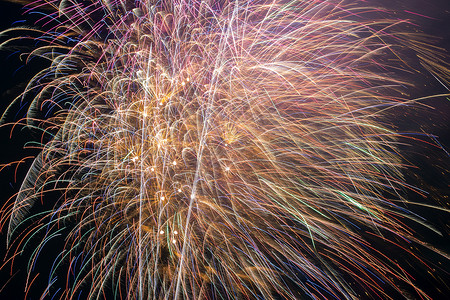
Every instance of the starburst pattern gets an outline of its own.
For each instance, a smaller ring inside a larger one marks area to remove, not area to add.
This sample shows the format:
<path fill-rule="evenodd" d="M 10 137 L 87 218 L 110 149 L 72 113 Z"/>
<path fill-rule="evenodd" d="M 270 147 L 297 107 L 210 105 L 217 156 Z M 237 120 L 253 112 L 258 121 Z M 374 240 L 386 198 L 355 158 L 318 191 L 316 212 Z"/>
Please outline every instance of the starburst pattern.
<path fill-rule="evenodd" d="M 27 115 L 28 124 L 39 124 L 54 135 L 35 159 L 13 205 L 7 208 L 8 240 L 19 250 L 35 233 L 43 234 L 38 250 L 70 224 L 63 253 L 55 259 L 55 267 L 76 273 L 59 298 L 75 299 L 82 289 L 89 289 L 89 298 L 102 297 L 105 287 L 111 285 L 118 298 L 158 299 L 177 298 L 190 299 L 217 298 L 241 299 L 358 298 L 356 289 L 375 297 L 390 298 L 383 290 L 387 284 L 400 294 L 406 295 L 398 282 L 422 298 L 428 298 L 407 273 L 381 249 L 376 249 L 362 232 L 382 237 L 389 243 L 397 237 L 420 243 L 401 219 L 416 219 L 399 204 L 404 190 L 410 187 L 402 181 L 402 161 L 397 149 L 398 134 L 383 119 L 385 110 L 408 102 L 403 95 L 409 84 L 398 75 L 409 67 L 398 53 L 405 44 L 419 53 L 425 67 L 438 77 L 445 78 L 446 67 L 436 68 L 441 62 L 419 42 L 419 36 L 398 31 L 403 22 L 376 17 L 384 11 L 333 0 L 319 1 L 65 1 L 49 0 L 35 3 L 33 7 L 43 6 L 57 25 L 44 32 L 17 27 L 4 34 L 26 30 L 47 43 L 30 54 L 50 59 L 51 65 L 33 78 L 24 95 L 35 94 Z M 49 212 L 30 213 L 37 200 L 57 191 L 62 193 Z M 49 293 L 54 282 L 51 278 L 44 293 Z M 40 251 L 36 251 L 29 260 L 36 261 Z M 24 234 L 16 231 L 30 223 Z"/>

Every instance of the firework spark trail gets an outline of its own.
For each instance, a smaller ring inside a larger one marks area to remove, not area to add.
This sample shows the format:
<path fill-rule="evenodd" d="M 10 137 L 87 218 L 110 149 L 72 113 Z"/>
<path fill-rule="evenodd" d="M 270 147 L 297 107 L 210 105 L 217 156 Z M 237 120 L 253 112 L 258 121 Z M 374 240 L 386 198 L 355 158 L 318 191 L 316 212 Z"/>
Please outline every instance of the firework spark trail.
<path fill-rule="evenodd" d="M 54 134 L 37 156 L 13 205 L 8 208 L 2 224 L 9 222 L 8 238 L 12 248 L 21 249 L 36 233 L 44 234 L 38 250 L 65 228 L 70 228 L 62 254 L 54 260 L 59 269 L 68 261 L 68 273 L 77 273 L 58 298 L 75 299 L 87 285 L 89 298 L 97 299 L 111 283 L 116 298 L 160 299 L 179 298 L 297 298 L 301 297 L 358 299 L 358 289 L 375 298 L 392 298 L 383 290 L 387 285 L 400 294 L 415 292 L 420 298 L 428 298 L 407 272 L 367 238 L 368 234 L 384 240 L 388 244 L 396 244 L 396 237 L 421 243 L 401 220 L 415 220 L 433 228 L 397 204 L 408 185 L 402 182 L 402 162 L 396 146 L 400 135 L 385 126 L 384 111 L 407 102 L 402 96 L 410 84 L 397 75 L 410 67 L 398 53 L 405 44 L 420 53 L 425 68 L 447 85 L 443 60 L 427 51 L 417 36 L 396 30 L 403 22 L 372 17 L 384 12 L 373 8 L 363 8 L 340 1 L 117 1 L 68 1 L 50 0 L 33 3 L 54 11 L 47 18 L 59 20 L 48 32 L 30 31 L 49 44 L 35 49 L 30 55 L 45 57 L 52 63 L 29 83 L 22 99 L 35 92 L 27 117 L 28 123 Z M 63 194 L 53 207 L 29 220 L 28 214 L 37 199 L 57 190 Z M 32 228 L 15 239 L 18 229 L 31 222 Z M 5 34 L 28 30 L 20 27 Z M 57 279 L 51 278 L 46 294 Z M 30 259 L 34 265 L 40 249 Z M 13 37 L 1 46 L 15 42 Z"/>

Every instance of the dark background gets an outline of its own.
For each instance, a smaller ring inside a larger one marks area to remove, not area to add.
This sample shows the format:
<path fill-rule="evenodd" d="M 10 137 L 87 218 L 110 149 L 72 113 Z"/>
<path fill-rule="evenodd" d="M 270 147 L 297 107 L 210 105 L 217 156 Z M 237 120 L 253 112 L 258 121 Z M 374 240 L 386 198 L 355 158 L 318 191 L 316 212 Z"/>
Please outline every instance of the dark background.
<path fill-rule="evenodd" d="M 450 161 L 448 153 L 438 147 L 427 145 L 421 141 L 416 144 L 410 144 L 400 149 L 406 161 L 417 167 L 405 170 L 405 181 L 429 192 L 426 198 L 411 192 L 407 199 L 420 203 L 450 207 L 449 200 Z M 377 1 L 365 1 L 369 4 L 376 2 L 400 12 L 398 18 L 412 18 L 424 32 L 439 37 L 435 44 L 450 51 L 450 0 L 409 0 Z M 434 109 L 399 110 L 395 116 L 397 129 L 402 132 L 424 132 L 434 135 L 443 148 L 450 152 L 450 100 L 444 96 L 424 101 Z M 46 61 L 35 59 L 25 66 L 22 58 L 13 50 L 0 50 L 0 109 L 2 113 L 14 97 L 18 95 L 32 75 L 46 65 Z M 412 265 L 406 260 L 402 264 L 417 280 L 417 285 L 435 299 L 446 299 L 450 293 L 450 289 L 446 283 L 450 278 L 446 270 L 450 269 L 449 261 L 424 248 L 414 250 L 433 268 L 431 274 L 421 266 Z M 0 130 L 0 165 L 36 155 L 37 151 L 25 143 L 41 138 L 38 134 L 20 126 L 12 130 L 12 126 L 2 126 Z M 416 232 L 418 237 L 437 248 L 450 253 L 449 238 L 450 229 L 449 214 L 426 207 L 415 205 L 408 205 L 409 209 L 424 217 L 444 235 L 440 236 L 414 224 L 410 224 Z M 0 271 L 0 299 L 21 299 L 25 296 L 24 289 L 26 278 L 27 259 L 18 257 L 12 270 L 7 262 Z M 4 168 L 0 173 L 0 207 L 16 194 L 32 160 L 28 159 L 19 165 L 15 164 Z M 27 20 L 26 24 L 32 25 L 40 17 L 36 15 L 25 15 L 21 5 L 0 0 L 0 30 L 20 24 L 20 20 Z M 417 97 L 448 92 L 442 86 L 435 82 L 429 74 L 420 79 L 412 96 Z M 41 268 L 44 281 L 38 284 L 45 285 L 46 274 L 53 260 L 53 253 L 44 255 L 37 269 Z M 25 110 L 17 108 L 9 117 L 11 121 L 17 121 L 25 116 Z M 5 226 L 0 234 L 0 256 L 2 260 L 6 250 L 5 245 Z M 434 138 L 421 137 L 427 142 L 436 145 Z M 38 295 L 30 293 L 27 299 L 39 299 Z M 428 17 L 421 17 L 404 11 L 414 12 Z M 393 256 L 401 260 L 401 254 L 392 253 Z M 58 253 L 58 247 L 54 247 L 53 252 Z M 0 267 L 5 262 L 0 259 Z"/>

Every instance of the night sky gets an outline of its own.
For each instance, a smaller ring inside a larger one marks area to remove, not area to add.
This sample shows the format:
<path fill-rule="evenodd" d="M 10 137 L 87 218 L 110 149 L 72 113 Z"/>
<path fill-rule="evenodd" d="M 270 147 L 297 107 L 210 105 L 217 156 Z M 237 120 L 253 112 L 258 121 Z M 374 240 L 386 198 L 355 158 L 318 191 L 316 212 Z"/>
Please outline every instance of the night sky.
<path fill-rule="evenodd" d="M 449 185 L 450 160 L 447 153 L 437 147 L 418 142 L 419 143 L 402 146 L 400 150 L 405 159 L 417 167 L 405 169 L 405 181 L 430 193 L 426 198 L 411 192 L 408 198 L 414 202 L 450 207 L 449 201 L 450 191 Z M 406 112 L 402 110 L 392 112 L 395 117 L 395 124 L 400 132 L 424 132 L 435 136 L 444 149 L 450 152 L 450 101 L 444 97 L 424 101 L 435 109 L 415 109 Z M 402 11 L 402 16 L 414 18 L 424 32 L 438 37 L 436 43 L 450 52 L 450 0 L 395 0 L 385 3 L 387 7 Z M 0 112 L 4 110 L 16 95 L 21 92 L 27 82 L 35 72 L 45 66 L 46 62 L 35 59 L 25 66 L 15 51 L 1 50 L 0 55 Z M 402 260 L 401 254 L 392 253 L 412 275 L 418 279 L 418 285 L 435 299 L 443 299 L 449 296 L 450 290 L 445 281 L 450 282 L 450 276 L 444 269 L 450 270 L 449 261 L 423 248 L 418 251 L 419 255 L 432 266 L 437 279 L 431 277 L 423 267 L 414 265 Z M 28 141 L 40 141 L 40 135 L 33 131 L 19 126 L 12 131 L 12 126 L 3 126 L 0 130 L 0 165 L 38 154 L 37 150 L 25 145 Z M 450 229 L 449 214 L 429 208 L 410 205 L 410 210 L 424 217 L 444 235 L 440 236 L 412 223 L 410 225 L 417 233 L 417 237 L 439 249 L 450 253 L 449 237 Z M 0 270 L 0 299 L 20 299 L 24 297 L 24 289 L 26 277 L 27 259 L 19 256 L 14 264 L 12 274 L 9 262 Z M 32 160 L 28 159 L 16 167 L 16 165 L 4 168 L 0 173 L 0 193 L 2 205 L 17 192 Z M 20 5 L 2 1 L 0 5 L 0 29 L 5 29 L 24 20 L 31 25 L 37 16 L 24 16 Z M 417 85 L 412 96 L 417 97 L 448 92 L 428 75 L 427 81 Z M 36 267 L 43 276 L 37 284 L 43 285 L 52 262 L 52 254 L 43 257 Z M 16 107 L 17 114 L 8 116 L 11 122 L 16 121 L 25 116 L 25 110 Z M 1 232 L 0 254 L 2 258 L 1 265 L 5 251 L 5 243 L 6 227 Z M 405 10 L 429 16 L 427 18 L 405 13 Z M 27 299 L 39 299 L 30 292 Z M 435 145 L 433 138 L 422 138 Z M 59 245 L 55 244 L 54 251 L 57 254 Z"/>

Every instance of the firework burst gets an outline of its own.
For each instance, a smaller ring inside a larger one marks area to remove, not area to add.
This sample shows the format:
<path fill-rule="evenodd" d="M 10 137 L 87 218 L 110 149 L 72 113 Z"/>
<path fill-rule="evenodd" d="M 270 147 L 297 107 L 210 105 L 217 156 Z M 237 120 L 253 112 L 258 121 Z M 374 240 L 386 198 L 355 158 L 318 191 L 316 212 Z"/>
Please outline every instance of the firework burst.
<path fill-rule="evenodd" d="M 418 52 L 424 67 L 446 84 L 444 63 L 420 42 L 420 34 L 407 34 L 400 30 L 405 22 L 378 17 L 387 12 L 334 0 L 308 1 L 70 1 L 48 0 L 35 2 L 31 7 L 47 10 L 48 30 L 14 28 L 3 33 L 8 36 L 22 32 L 42 44 L 29 54 L 49 59 L 51 65 L 33 78 L 18 101 L 32 97 L 27 114 L 28 125 L 43 128 L 50 137 L 33 163 L 14 202 L 4 207 L 3 227 L 7 229 L 9 247 L 17 252 L 36 236 L 40 236 L 38 248 L 30 257 L 29 285 L 33 284 L 32 269 L 46 243 L 64 231 L 65 249 L 55 258 L 54 269 L 68 273 L 64 289 L 53 292 L 60 299 L 76 299 L 83 290 L 90 299 L 103 298 L 106 288 L 114 291 L 115 298 L 136 299 L 237 299 L 360 298 L 358 290 L 375 298 L 392 298 L 385 286 L 397 294 L 428 297 L 390 256 L 371 242 L 370 234 L 392 244 L 401 238 L 424 245 L 401 220 L 422 222 L 400 204 L 407 186 L 402 179 L 402 159 L 396 148 L 400 135 L 386 125 L 386 110 L 409 102 L 404 95 L 410 84 L 399 75 L 411 68 L 399 55 L 405 46 Z M 51 202 L 51 210 L 34 212 L 33 207 L 40 201 Z M 55 271 L 42 295 L 51 295 L 56 279 Z M 2 45 L 11 45 L 14 37 Z M 405 248 L 405 254 L 415 256 Z"/>

